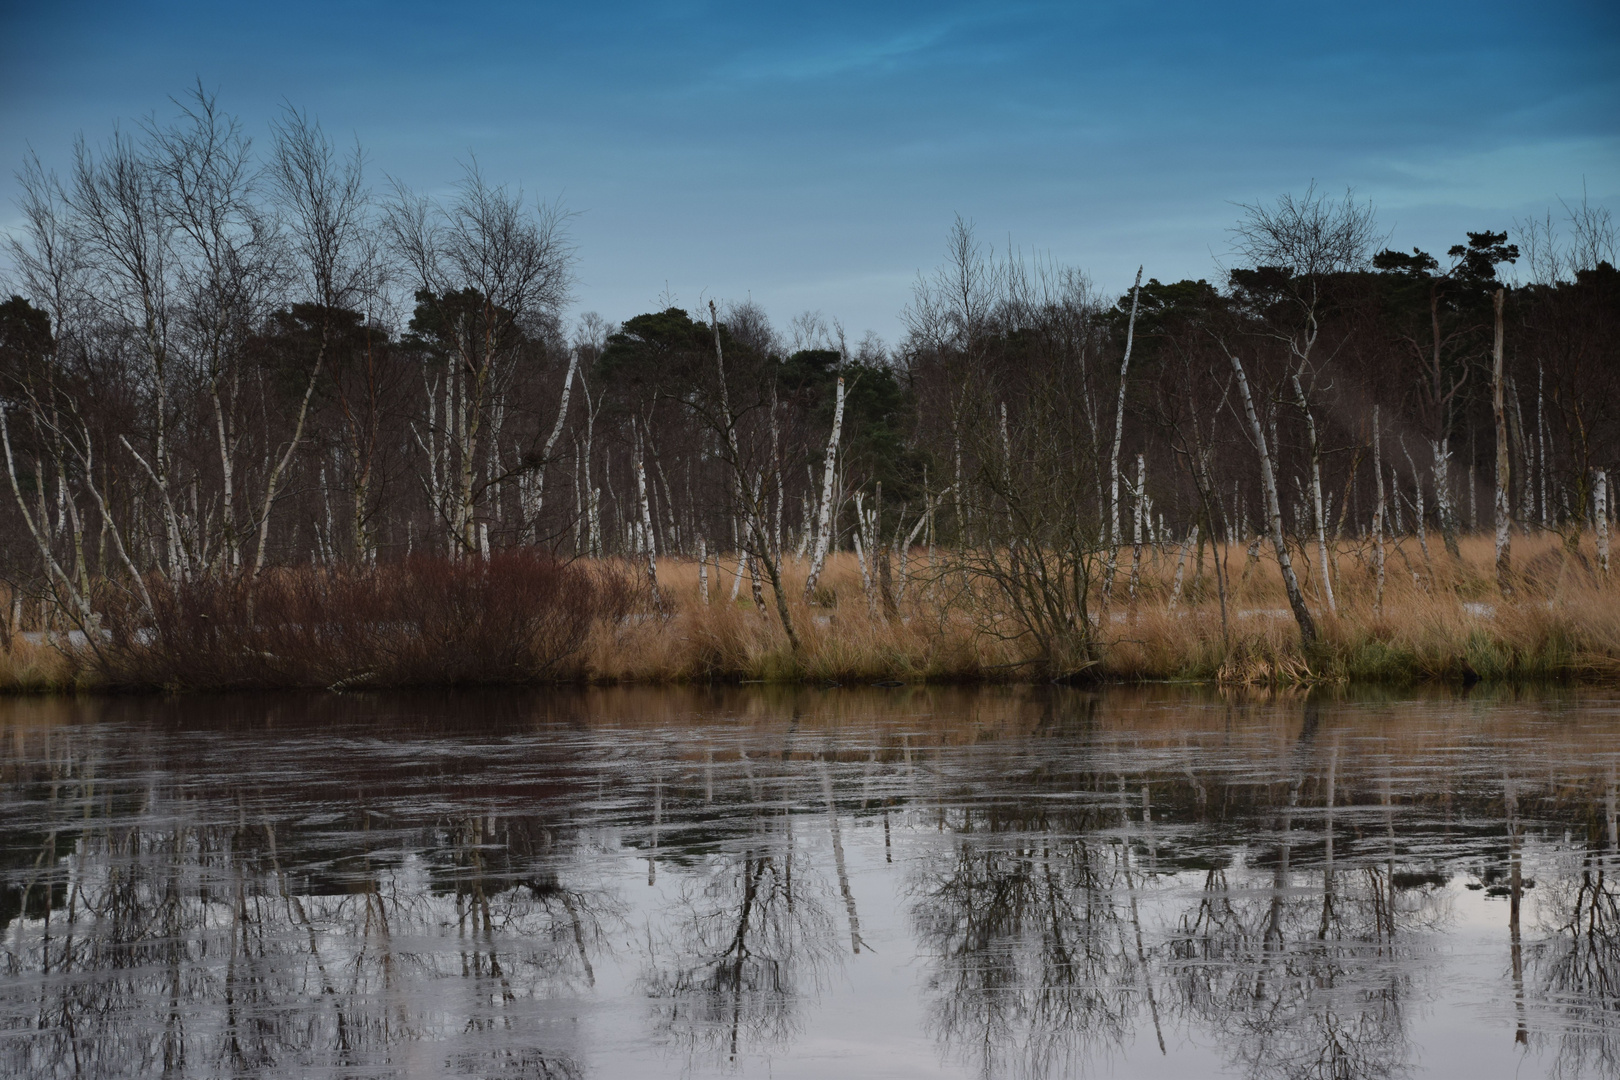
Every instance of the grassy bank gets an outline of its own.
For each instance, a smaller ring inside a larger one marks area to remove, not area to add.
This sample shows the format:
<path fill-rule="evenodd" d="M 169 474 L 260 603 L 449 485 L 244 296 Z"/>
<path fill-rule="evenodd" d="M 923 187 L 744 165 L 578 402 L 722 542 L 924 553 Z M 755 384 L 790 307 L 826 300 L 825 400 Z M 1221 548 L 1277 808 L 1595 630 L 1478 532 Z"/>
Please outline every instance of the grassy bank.
<path fill-rule="evenodd" d="M 1224 622 L 1210 549 L 1201 575 L 1190 552 L 1182 568 L 1183 591 L 1171 609 L 1179 550 L 1146 551 L 1134 601 L 1128 594 L 1130 551 L 1125 552 L 1109 608 L 1094 597 L 1099 662 L 1088 674 L 1105 681 L 1189 680 L 1233 684 L 1474 682 L 1478 681 L 1620 681 L 1620 587 L 1596 574 L 1592 539 L 1570 548 L 1559 536 L 1515 537 L 1516 589 L 1505 601 L 1497 591 L 1491 538 L 1464 537 L 1453 559 L 1434 536 L 1428 560 L 1411 538 L 1389 551 L 1382 605 L 1377 604 L 1369 552 L 1345 542 L 1336 553 L 1335 612 L 1329 612 L 1312 567 L 1306 566 L 1304 583 L 1322 636 L 1316 650 L 1304 653 L 1274 560 L 1245 546 L 1220 550 L 1230 581 Z M 1033 676 L 1029 643 L 997 634 L 996 614 L 941 603 L 950 583 L 913 580 L 895 618 L 872 612 L 855 558 L 845 554 L 824 577 L 837 606 L 792 605 L 803 647 L 790 651 L 773 618 L 755 612 L 745 578 L 736 603 L 700 604 L 695 566 L 660 564 L 660 580 L 679 605 L 670 619 L 598 629 L 589 649 L 592 675 L 611 683 L 728 679 L 775 681 L 1019 681 Z M 801 592 L 802 574 L 790 574 L 794 598 Z M 730 575 L 721 583 L 729 600 Z"/>
<path fill-rule="evenodd" d="M 250 595 L 242 585 L 200 585 L 160 599 L 155 626 L 112 620 L 110 641 L 93 650 L 17 632 L 0 659 L 0 691 L 295 688 L 355 690 L 401 686 L 582 683 L 659 684 L 717 681 L 790 683 L 1013 682 L 1042 677 L 1032 645 L 994 605 L 964 589 L 959 576 L 934 571 L 919 551 L 889 612 L 866 588 L 854 555 L 831 558 L 813 603 L 802 600 L 804 567 L 788 559 L 786 583 L 800 648 L 790 648 L 763 581 L 766 611 L 756 607 L 746 574 L 733 596 L 732 562 L 708 570 L 708 603 L 694 562 L 662 559 L 655 595 L 640 567 L 617 562 L 558 564 L 517 552 L 485 563 L 414 562 L 371 572 L 282 571 L 261 580 Z M 1221 548 L 1228 584 L 1224 620 L 1211 548 L 1200 565 L 1176 546 L 1146 550 L 1133 596 L 1128 549 L 1107 608 L 1097 587 L 1093 600 L 1097 662 L 1086 675 L 1108 681 L 1188 680 L 1257 685 L 1503 681 L 1620 681 L 1620 587 L 1597 572 L 1592 537 L 1573 543 L 1551 534 L 1515 538 L 1515 589 L 1506 599 L 1497 590 L 1490 538 L 1466 537 L 1454 558 L 1433 537 L 1427 557 L 1413 538 L 1391 547 L 1380 605 L 1367 546 L 1345 542 L 1334 552 L 1336 611 L 1328 610 L 1319 568 L 1305 563 L 1303 580 L 1322 634 L 1315 650 L 1303 652 L 1274 561 L 1259 547 Z"/>

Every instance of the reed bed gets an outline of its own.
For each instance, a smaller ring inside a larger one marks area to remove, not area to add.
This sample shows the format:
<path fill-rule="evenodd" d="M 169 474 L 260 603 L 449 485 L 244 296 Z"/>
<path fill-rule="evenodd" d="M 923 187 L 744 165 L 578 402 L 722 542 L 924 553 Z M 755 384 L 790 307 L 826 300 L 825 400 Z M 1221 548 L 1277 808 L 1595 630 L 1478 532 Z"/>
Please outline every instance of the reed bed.
<path fill-rule="evenodd" d="M 734 591 L 733 561 L 707 567 L 707 601 L 695 561 L 661 558 L 656 591 L 641 565 L 613 560 L 558 563 L 540 554 L 515 552 L 463 563 L 418 560 L 370 571 L 282 570 L 260 579 L 250 592 L 243 582 L 195 586 L 162 598 L 155 626 L 137 627 L 114 616 L 104 642 L 92 649 L 59 635 L 14 633 L 0 657 L 0 692 L 22 693 L 72 689 L 211 690 L 290 688 L 353 690 L 432 685 L 765 683 L 820 684 L 1025 682 L 1044 677 L 1030 642 L 1007 630 L 1006 614 L 918 552 L 892 611 L 867 592 L 855 555 L 831 556 L 813 600 L 803 599 L 804 566 L 788 559 L 784 578 L 800 648 L 790 648 L 764 581 L 765 608 L 756 605 L 747 574 Z M 1516 535 L 1512 594 L 1498 592 L 1490 537 L 1464 537 L 1454 558 L 1433 537 L 1427 555 L 1411 537 L 1389 548 L 1381 603 L 1367 543 L 1342 542 L 1333 551 L 1334 610 L 1307 550 L 1301 576 L 1321 633 L 1315 648 L 1303 650 L 1277 570 L 1264 545 L 1206 546 L 1202 561 L 1172 545 L 1145 549 L 1133 590 L 1129 548 L 1106 606 L 1097 582 L 1092 607 L 1096 659 L 1086 677 L 1111 682 L 1191 681 L 1248 686 L 1510 682 L 1620 682 L 1620 586 L 1598 570 L 1592 536 Z M 1213 559 L 1222 559 L 1228 584 L 1224 620 Z"/>

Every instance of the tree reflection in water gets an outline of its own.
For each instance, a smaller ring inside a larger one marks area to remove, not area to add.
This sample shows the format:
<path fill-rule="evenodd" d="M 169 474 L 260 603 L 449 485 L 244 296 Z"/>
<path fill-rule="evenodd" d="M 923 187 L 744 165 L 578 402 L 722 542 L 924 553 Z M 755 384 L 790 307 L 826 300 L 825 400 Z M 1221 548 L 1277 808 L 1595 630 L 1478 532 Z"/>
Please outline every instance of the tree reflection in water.
<path fill-rule="evenodd" d="M 1543 877 L 1537 892 L 1539 937 L 1527 950 L 1525 980 L 1545 1018 L 1536 1035 L 1537 1042 L 1556 1042 L 1555 1075 L 1609 1077 L 1620 1075 L 1620 882 L 1620 843 L 1617 839 L 1616 786 L 1612 772 L 1605 789 L 1602 827 L 1590 829 L 1588 845 L 1577 844 L 1556 859 L 1557 872 Z"/>
<path fill-rule="evenodd" d="M 1456 999 L 1453 935 L 1488 924 L 1492 952 L 1460 979 L 1478 988 L 1475 1038 L 1527 1056 L 1516 1068 L 1565 1076 L 1620 1076 L 1620 828 L 1613 771 L 1620 745 L 1597 713 L 1500 713 L 1475 703 L 1335 706 L 1297 698 L 1133 697 L 1030 690 L 997 693 L 592 695 L 417 704 L 416 720 L 379 735 L 388 704 L 238 704 L 224 717 L 169 704 L 72 706 L 93 715 L 24 725 L 0 710 L 0 1074 L 26 1077 L 455 1075 L 541 1077 L 771 1071 L 827 1039 L 828 1004 L 879 971 L 902 972 L 914 994 L 875 1002 L 887 1035 L 931 1039 L 947 1066 L 986 1077 L 1063 1077 L 1162 1056 L 1261 1080 L 1403 1076 L 1431 1058 L 1433 1004 Z"/>
<path fill-rule="evenodd" d="M 219 785 L 162 773 L 176 764 L 153 757 L 136 763 L 148 782 L 130 785 L 119 763 L 128 752 L 88 730 L 63 733 L 42 770 L 26 776 L 8 769 L 12 801 L 28 786 L 45 797 L 37 853 L 3 914 L 6 987 L 0 995 L 0 1072 L 7 1076 L 113 1076 L 324 1075 L 397 1068 L 430 1073 L 571 1077 L 583 1075 L 568 1025 L 548 1024 L 532 1003 L 575 993 L 591 981 L 591 958 L 620 905 L 604 888 L 563 884 L 560 868 L 578 861 L 581 838 L 540 817 L 455 816 L 421 824 L 393 821 L 389 812 L 353 805 L 319 807 L 319 825 L 287 813 L 279 798 L 226 779 Z M 8 864 L 27 856 L 14 833 L 5 837 Z M 486 1050 L 478 1047 L 477 1033 L 498 1028 L 506 1035 Z"/>
<path fill-rule="evenodd" d="M 914 865 L 909 891 L 919 952 L 931 964 L 926 986 L 929 1025 L 947 1051 L 971 1063 L 984 1076 L 1044 1076 L 1054 1068 L 1124 1043 L 1135 1016 L 1140 975 L 1137 956 L 1129 943 L 1129 911 L 1119 903 L 1126 852 L 1117 842 L 1090 842 L 1048 822 L 1018 821 L 995 815 L 980 821 L 965 813 L 948 821 L 954 835 Z"/>
<path fill-rule="evenodd" d="M 811 790 L 808 776 L 762 779 L 745 754 L 739 763 L 745 783 L 738 785 L 740 800 L 726 820 L 730 830 L 741 835 L 689 860 L 656 929 L 648 928 L 640 987 L 654 1003 L 654 1033 L 690 1066 L 708 1064 L 735 1064 L 750 1054 L 768 1055 L 787 1048 L 800 1030 L 802 1005 L 819 989 L 836 953 L 836 924 L 828 906 L 826 881 L 803 851 L 803 825 L 796 826 L 794 809 Z M 705 761 L 704 787 L 713 792 L 713 755 Z"/>

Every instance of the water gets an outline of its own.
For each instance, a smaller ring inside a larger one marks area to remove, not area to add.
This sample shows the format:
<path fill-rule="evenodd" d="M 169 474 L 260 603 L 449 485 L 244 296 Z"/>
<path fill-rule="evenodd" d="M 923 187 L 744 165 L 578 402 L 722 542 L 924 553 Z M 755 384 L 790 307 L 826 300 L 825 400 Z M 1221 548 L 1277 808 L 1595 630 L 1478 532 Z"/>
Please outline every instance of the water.
<path fill-rule="evenodd" d="M 7 1076 L 982 1077 L 1620 1076 L 1620 848 L 1615 831 L 1620 698 L 1600 693 L 1243 700 L 1194 691 L 897 690 L 604 691 L 579 694 L 0 702 L 0 1072 Z"/>

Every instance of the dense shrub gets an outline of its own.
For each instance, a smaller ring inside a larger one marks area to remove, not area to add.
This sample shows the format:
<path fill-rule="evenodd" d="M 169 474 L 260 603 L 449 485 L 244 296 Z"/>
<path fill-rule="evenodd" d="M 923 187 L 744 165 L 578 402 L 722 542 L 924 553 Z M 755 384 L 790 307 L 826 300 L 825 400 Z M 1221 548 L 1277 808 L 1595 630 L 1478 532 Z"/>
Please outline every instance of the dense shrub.
<path fill-rule="evenodd" d="M 203 579 L 154 595 L 155 617 L 147 626 L 128 618 L 114 620 L 111 640 L 91 662 L 112 686 L 183 689 L 335 688 L 526 683 L 577 679 L 591 628 L 596 621 L 621 622 L 635 600 L 630 586 L 614 572 L 558 562 L 545 554 L 518 549 L 461 561 L 418 557 L 374 568 L 279 569 L 257 578 Z"/>

